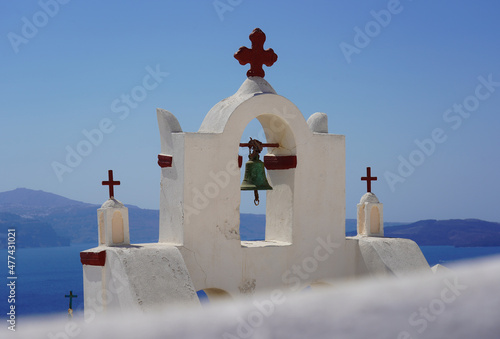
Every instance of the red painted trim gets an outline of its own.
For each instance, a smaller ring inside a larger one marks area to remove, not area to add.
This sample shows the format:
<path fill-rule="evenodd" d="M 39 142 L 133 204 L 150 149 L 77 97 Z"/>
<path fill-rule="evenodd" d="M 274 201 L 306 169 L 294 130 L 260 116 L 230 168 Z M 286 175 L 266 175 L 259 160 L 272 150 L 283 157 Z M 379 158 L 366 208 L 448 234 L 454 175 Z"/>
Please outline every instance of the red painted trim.
<path fill-rule="evenodd" d="M 168 167 L 172 167 L 172 163 L 173 157 L 168 155 L 158 154 L 158 165 L 162 168 Z"/>
<path fill-rule="evenodd" d="M 242 167 L 243 157 L 240 155 L 238 155 L 238 165 L 240 169 Z"/>
<path fill-rule="evenodd" d="M 294 168 L 296 168 L 297 164 L 297 157 L 296 155 L 286 156 L 271 156 L 267 155 L 265 156 L 264 157 L 264 162 L 266 169 L 271 170 L 284 170 Z"/>
<path fill-rule="evenodd" d="M 84 265 L 100 266 L 104 266 L 105 265 L 106 257 L 106 251 L 103 251 L 99 252 L 80 252 L 80 256 L 81 262 Z"/>

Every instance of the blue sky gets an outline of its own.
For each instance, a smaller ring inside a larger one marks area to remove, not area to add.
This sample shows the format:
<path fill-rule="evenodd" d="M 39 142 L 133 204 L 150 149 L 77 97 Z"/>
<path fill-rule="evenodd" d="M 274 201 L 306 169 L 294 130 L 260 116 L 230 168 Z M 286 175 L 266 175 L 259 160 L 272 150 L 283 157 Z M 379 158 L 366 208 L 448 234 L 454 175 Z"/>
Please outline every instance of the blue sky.
<path fill-rule="evenodd" d="M 346 135 L 346 215 L 354 219 L 356 204 L 367 187 L 360 179 L 368 165 L 379 180 L 373 184 L 373 191 L 383 203 L 385 221 L 412 221 L 420 219 L 477 218 L 500 222 L 496 200 L 500 186 L 497 175 L 500 164 L 499 146 L 500 72 L 500 3 L 496 1 L 432 1 L 428 0 L 374 1 L 228 1 L 43 1 L 1 2 L 0 45 L 4 65 L 1 69 L 0 192 L 22 187 L 47 191 L 85 202 L 100 203 L 107 199 L 107 189 L 100 185 L 111 168 L 122 183 L 115 191 L 118 200 L 145 208 L 158 209 L 160 170 L 155 160 L 160 149 L 156 107 L 167 109 L 176 115 L 184 131 L 197 132 L 206 113 L 220 100 L 233 94 L 245 79 L 248 66 L 241 66 L 232 56 L 241 45 L 250 46 L 248 35 L 257 26 L 267 34 L 266 47 L 273 47 L 279 58 L 273 67 L 265 68 L 267 81 L 282 95 L 294 102 L 307 119 L 314 111 L 328 113 L 330 133 Z M 82 140 L 88 140 L 81 159 L 72 158 L 71 171 L 56 176 L 53 162 L 67 165 L 68 149 L 75 150 Z M 249 200 L 243 200 L 241 212 L 263 213 L 263 207 L 255 208 Z M 260 134 L 256 123 L 246 129 L 250 135 Z M 156 74 L 156 81 L 150 76 L 144 86 L 144 78 L 152 72 Z M 124 98 L 133 94 L 137 100 L 127 102 Z M 102 138 L 91 131 L 103 129 Z M 92 145 L 85 133 L 95 136 Z"/>

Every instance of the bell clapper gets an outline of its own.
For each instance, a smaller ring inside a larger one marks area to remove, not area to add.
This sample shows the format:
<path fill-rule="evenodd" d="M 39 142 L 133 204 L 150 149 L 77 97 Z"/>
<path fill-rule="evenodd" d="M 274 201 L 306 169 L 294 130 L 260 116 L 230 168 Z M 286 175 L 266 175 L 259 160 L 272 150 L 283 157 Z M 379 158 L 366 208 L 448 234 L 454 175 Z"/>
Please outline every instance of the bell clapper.
<path fill-rule="evenodd" d="M 254 195 L 255 197 L 254 202 L 255 206 L 258 206 L 260 202 L 259 199 L 259 197 L 258 190 L 254 190 Z"/>

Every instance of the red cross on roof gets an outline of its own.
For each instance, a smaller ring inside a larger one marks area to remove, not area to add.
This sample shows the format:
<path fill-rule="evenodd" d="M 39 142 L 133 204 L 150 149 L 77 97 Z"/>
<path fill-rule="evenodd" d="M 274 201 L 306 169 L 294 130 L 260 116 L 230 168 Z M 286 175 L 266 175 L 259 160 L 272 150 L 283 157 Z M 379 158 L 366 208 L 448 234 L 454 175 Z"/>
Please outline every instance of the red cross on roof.
<path fill-rule="evenodd" d="M 114 185 L 120 185 L 120 181 L 114 181 L 113 178 L 113 172 L 112 170 L 108 170 L 108 181 L 102 181 L 102 185 L 108 185 L 109 187 L 109 193 L 110 199 L 113 199 L 114 197 Z"/>
<path fill-rule="evenodd" d="M 367 176 L 365 177 L 361 177 L 362 182 L 363 181 L 367 181 L 367 192 L 371 192 L 371 181 L 377 181 L 377 177 L 371 177 L 371 167 L 367 167 Z"/>
<path fill-rule="evenodd" d="M 234 55 L 234 56 L 242 66 L 248 63 L 251 65 L 250 69 L 247 73 L 247 77 L 255 76 L 264 78 L 265 74 L 262 66 L 265 65 L 269 67 L 273 65 L 277 60 L 278 57 L 272 48 L 264 50 L 263 46 L 266 39 L 266 36 L 260 28 L 255 28 L 249 37 L 252 43 L 252 49 L 242 46 Z"/>

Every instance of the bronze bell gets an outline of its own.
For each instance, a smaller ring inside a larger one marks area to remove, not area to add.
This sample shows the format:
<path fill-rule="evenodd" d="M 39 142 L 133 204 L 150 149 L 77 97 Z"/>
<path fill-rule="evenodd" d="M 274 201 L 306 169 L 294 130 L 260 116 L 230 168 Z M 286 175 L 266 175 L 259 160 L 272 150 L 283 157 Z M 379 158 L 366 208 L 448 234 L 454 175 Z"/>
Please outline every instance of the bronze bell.
<path fill-rule="evenodd" d="M 272 190 L 272 188 L 269 184 L 267 180 L 265 171 L 264 164 L 258 156 L 252 160 L 248 160 L 245 165 L 245 173 L 244 178 L 241 185 L 241 190 Z"/>
<path fill-rule="evenodd" d="M 249 160 L 245 163 L 245 171 L 244 178 L 240 187 L 242 191 L 243 190 L 253 190 L 255 195 L 254 204 L 257 205 L 259 204 L 258 190 L 272 190 L 272 188 L 267 181 L 264 164 L 259 158 L 259 154 L 262 149 L 262 143 L 255 139 L 251 139 L 249 145 L 250 152 L 249 156 Z"/>

